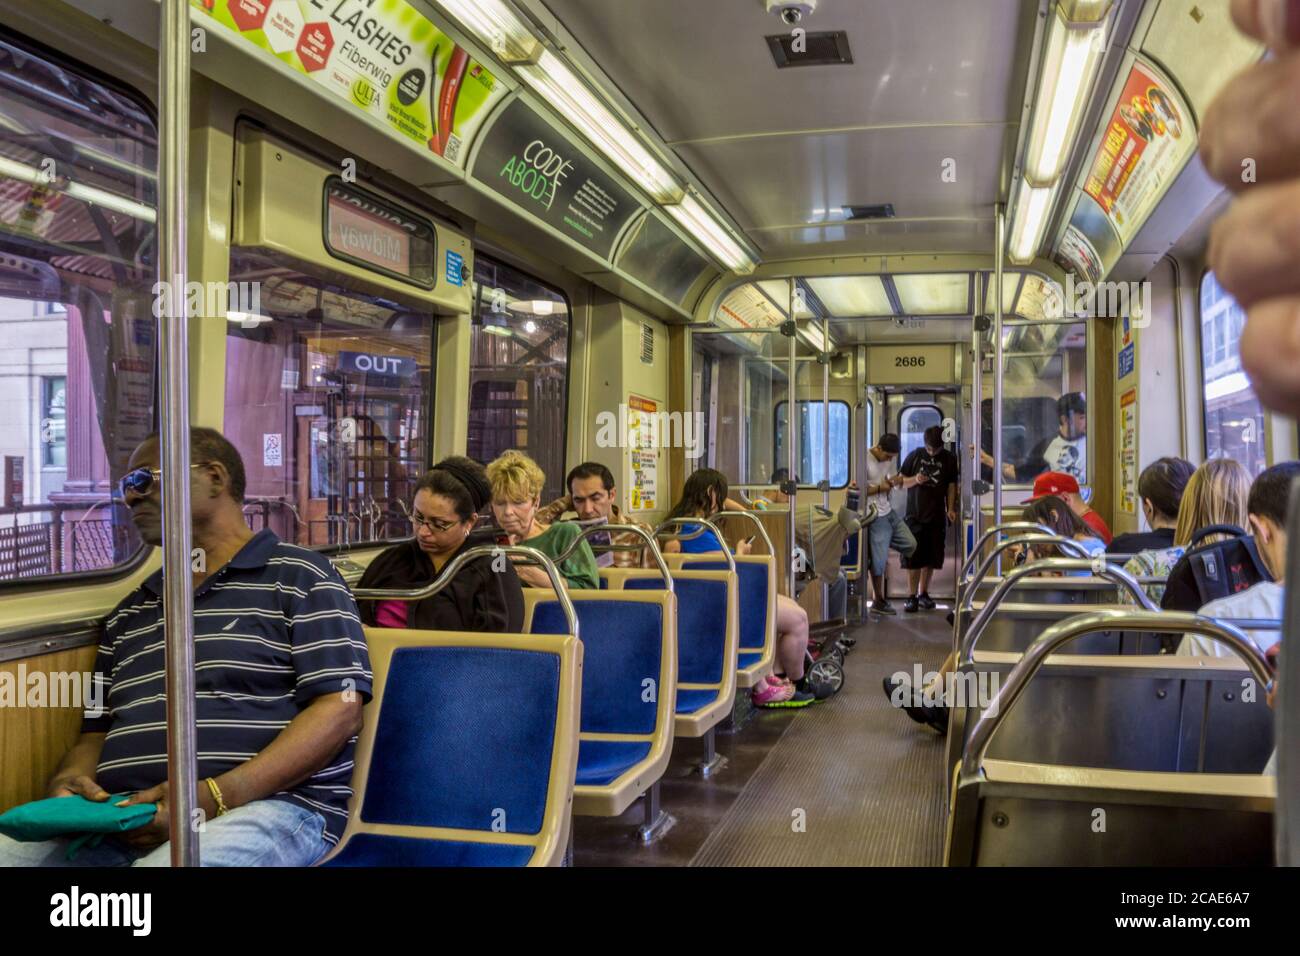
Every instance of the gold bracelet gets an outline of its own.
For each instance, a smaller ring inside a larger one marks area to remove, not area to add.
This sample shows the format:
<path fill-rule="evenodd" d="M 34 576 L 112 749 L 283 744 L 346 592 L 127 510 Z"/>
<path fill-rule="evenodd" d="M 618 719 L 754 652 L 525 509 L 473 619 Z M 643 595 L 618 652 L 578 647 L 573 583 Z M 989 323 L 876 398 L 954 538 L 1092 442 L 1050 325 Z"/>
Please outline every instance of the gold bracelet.
<path fill-rule="evenodd" d="M 210 777 L 205 780 L 216 805 L 218 817 L 230 812 L 224 802 L 222 792 L 213 778 Z"/>

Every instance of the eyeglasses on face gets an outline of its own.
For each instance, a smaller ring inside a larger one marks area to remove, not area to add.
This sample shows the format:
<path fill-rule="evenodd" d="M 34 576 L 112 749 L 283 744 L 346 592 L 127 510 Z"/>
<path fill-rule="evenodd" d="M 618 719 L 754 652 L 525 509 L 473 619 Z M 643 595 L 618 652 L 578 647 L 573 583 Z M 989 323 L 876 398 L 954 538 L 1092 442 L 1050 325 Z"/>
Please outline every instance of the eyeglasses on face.
<path fill-rule="evenodd" d="M 417 533 L 422 526 L 428 528 L 431 532 L 438 533 L 443 533 L 455 526 L 460 522 L 450 521 L 451 522 L 435 518 L 425 518 L 417 512 L 411 514 L 410 520 Z"/>
<path fill-rule="evenodd" d="M 160 468 L 144 466 L 126 473 L 119 481 L 119 489 L 124 500 L 128 492 L 141 496 L 149 494 L 155 483 L 161 481 L 162 473 Z M 203 467 L 204 463 L 196 463 L 189 466 L 193 468 Z"/>

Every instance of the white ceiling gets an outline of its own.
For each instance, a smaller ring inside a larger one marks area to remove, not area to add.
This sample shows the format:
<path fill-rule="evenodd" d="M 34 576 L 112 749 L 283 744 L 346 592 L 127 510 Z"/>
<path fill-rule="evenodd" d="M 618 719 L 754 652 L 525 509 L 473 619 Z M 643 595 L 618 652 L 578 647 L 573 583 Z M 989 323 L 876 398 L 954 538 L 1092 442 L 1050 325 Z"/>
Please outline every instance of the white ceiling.
<path fill-rule="evenodd" d="M 1015 148 L 1038 0 L 819 0 L 817 11 L 800 24 L 810 32 L 846 30 L 854 62 L 850 65 L 776 69 L 764 37 L 790 30 L 758 0 L 542 0 L 553 15 L 738 223 L 767 261 L 816 255 L 925 252 L 991 252 L 993 212 Z M 891 222 L 845 223 L 837 220 L 841 204 L 893 203 L 897 219 Z M 947 159 L 954 160 L 955 182 L 942 178 Z"/>

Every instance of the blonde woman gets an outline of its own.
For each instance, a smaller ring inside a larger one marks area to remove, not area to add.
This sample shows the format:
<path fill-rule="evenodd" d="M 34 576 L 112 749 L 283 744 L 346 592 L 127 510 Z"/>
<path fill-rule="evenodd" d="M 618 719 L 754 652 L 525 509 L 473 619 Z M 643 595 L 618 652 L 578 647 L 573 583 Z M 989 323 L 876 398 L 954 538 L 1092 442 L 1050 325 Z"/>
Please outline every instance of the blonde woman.
<path fill-rule="evenodd" d="M 516 450 L 508 450 L 487 466 L 487 475 L 491 490 L 491 506 L 496 521 L 511 545 L 520 544 L 537 549 L 553 559 L 566 551 L 581 534 L 581 528 L 574 522 L 541 523 L 537 515 L 545 479 L 543 471 L 528 455 Z M 597 589 L 599 585 L 598 567 L 590 546 L 583 540 L 567 560 L 559 564 L 559 570 L 568 587 L 578 589 Z M 519 566 L 516 571 L 525 586 L 550 587 L 550 581 L 543 569 L 535 566 Z"/>
<path fill-rule="evenodd" d="M 1173 534 L 1173 543 L 1171 547 L 1143 550 L 1123 564 L 1124 569 L 1135 576 L 1166 577 L 1182 557 L 1197 530 L 1216 524 L 1229 524 L 1244 528 L 1248 527 L 1247 502 L 1251 485 L 1250 475 L 1243 466 L 1234 460 L 1221 458 L 1207 461 L 1194 471 L 1183 489 Z M 1164 585 L 1152 584 L 1144 586 L 1148 594 L 1157 603 L 1163 598 Z M 1201 540 L 1205 543 L 1223 539 L 1225 535 L 1211 535 Z M 1121 600 L 1126 603 L 1135 603 L 1127 592 L 1121 592 Z"/>

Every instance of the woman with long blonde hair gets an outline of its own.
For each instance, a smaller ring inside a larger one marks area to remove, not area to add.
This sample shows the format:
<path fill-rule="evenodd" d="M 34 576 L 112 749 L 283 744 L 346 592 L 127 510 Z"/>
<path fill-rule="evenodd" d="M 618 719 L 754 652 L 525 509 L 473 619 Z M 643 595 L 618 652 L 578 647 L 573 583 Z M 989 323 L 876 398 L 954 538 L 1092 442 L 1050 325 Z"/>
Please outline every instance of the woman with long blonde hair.
<path fill-rule="evenodd" d="M 1184 489 L 1179 507 L 1172 547 L 1144 550 L 1127 561 L 1123 568 L 1136 576 L 1166 577 L 1182 557 L 1197 531 L 1215 524 L 1229 524 L 1245 529 L 1248 525 L 1246 506 L 1251 484 L 1251 477 L 1245 468 L 1235 460 L 1219 458 L 1206 461 L 1193 472 Z M 1162 584 L 1149 584 L 1144 588 L 1152 599 L 1159 602 L 1165 592 Z M 1227 537 L 1219 534 L 1206 536 L 1200 543 L 1209 543 Z M 1121 591 L 1121 601 L 1135 603 L 1129 594 Z"/>

